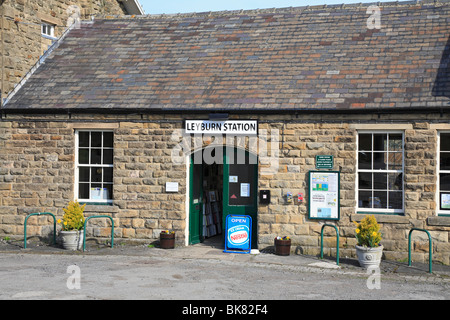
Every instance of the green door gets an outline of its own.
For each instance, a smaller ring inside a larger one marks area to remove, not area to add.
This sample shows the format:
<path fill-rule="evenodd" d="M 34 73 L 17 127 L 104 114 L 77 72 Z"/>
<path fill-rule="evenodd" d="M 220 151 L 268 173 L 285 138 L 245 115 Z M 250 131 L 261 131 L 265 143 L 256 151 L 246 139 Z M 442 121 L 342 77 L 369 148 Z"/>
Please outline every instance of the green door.
<path fill-rule="evenodd" d="M 190 185 L 189 216 L 189 244 L 195 244 L 203 241 L 202 231 L 203 225 L 203 219 L 202 196 L 203 192 L 202 187 L 202 180 L 203 182 L 202 171 L 203 169 L 202 164 L 194 164 L 193 157 L 192 155 L 190 162 Z"/>
<path fill-rule="evenodd" d="M 225 228 L 226 216 L 230 214 L 241 215 L 249 215 L 252 219 L 252 248 L 257 248 L 257 183 L 258 172 L 257 157 L 244 150 L 232 148 L 226 148 L 224 155 L 223 192 L 223 228 Z"/>

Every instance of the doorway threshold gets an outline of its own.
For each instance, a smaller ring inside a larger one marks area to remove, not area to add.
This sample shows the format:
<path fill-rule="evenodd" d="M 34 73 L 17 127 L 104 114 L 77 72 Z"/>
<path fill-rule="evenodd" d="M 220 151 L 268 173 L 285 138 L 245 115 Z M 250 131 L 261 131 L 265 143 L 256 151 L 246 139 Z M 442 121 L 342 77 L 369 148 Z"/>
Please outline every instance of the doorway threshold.
<path fill-rule="evenodd" d="M 220 249 L 224 249 L 224 247 L 223 238 L 221 234 L 213 237 L 207 238 L 205 238 L 203 242 L 197 244 L 195 245 L 203 246 Z"/>

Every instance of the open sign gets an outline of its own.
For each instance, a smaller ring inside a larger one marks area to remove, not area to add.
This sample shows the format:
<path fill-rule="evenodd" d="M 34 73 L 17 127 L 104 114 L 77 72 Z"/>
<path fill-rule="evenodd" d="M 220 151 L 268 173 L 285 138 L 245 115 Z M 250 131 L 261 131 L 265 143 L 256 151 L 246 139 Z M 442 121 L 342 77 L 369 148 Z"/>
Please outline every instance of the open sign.
<path fill-rule="evenodd" d="M 246 253 L 250 253 L 251 247 L 251 225 L 252 221 L 250 216 L 238 216 L 228 215 L 226 219 L 226 235 L 225 248 L 224 252 Z"/>

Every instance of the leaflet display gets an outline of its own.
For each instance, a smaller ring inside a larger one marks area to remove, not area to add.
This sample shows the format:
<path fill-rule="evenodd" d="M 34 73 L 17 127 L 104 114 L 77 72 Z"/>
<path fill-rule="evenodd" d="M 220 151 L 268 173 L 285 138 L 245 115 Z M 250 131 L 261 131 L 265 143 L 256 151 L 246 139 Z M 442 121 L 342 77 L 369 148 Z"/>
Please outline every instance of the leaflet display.
<path fill-rule="evenodd" d="M 340 171 L 309 171 L 309 219 L 336 220 L 340 220 L 340 207 L 339 203 L 340 191 Z"/>

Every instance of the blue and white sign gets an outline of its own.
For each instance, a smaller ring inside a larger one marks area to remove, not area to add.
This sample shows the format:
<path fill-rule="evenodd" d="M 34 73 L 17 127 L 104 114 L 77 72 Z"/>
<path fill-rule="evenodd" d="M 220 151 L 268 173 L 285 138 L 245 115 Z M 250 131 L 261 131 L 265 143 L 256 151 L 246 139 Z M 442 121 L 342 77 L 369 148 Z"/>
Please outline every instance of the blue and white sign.
<path fill-rule="evenodd" d="M 228 215 L 226 219 L 226 235 L 225 248 L 224 252 L 245 253 L 250 253 L 251 249 L 251 240 L 252 220 L 250 216 L 246 215 Z"/>

